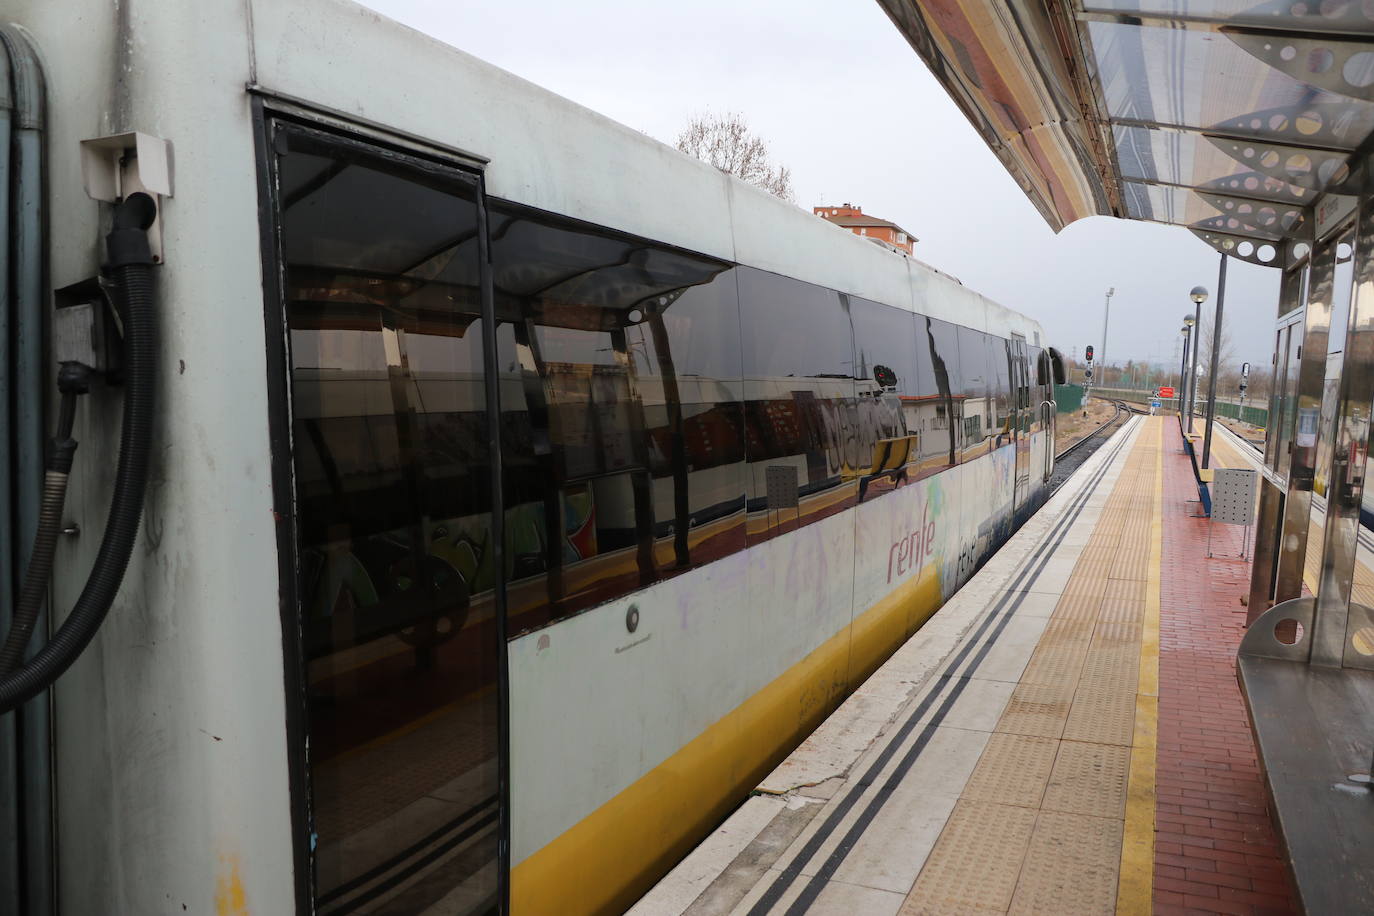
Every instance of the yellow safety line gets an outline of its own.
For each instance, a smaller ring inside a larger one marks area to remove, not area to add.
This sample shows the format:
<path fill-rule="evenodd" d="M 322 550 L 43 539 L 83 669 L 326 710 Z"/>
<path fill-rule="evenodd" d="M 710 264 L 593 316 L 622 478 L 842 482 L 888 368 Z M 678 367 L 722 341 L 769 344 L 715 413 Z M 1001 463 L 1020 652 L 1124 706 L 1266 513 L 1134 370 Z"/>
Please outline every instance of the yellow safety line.
<path fill-rule="evenodd" d="M 1156 452 L 1155 495 L 1151 523 L 1151 538 L 1131 759 L 1128 783 L 1116 913 L 1146 916 L 1152 912 L 1156 791 L 1156 754 L 1157 750 L 1159 631 L 1161 592 L 1163 507 L 1163 448 L 1161 419 L 1154 420 Z"/>

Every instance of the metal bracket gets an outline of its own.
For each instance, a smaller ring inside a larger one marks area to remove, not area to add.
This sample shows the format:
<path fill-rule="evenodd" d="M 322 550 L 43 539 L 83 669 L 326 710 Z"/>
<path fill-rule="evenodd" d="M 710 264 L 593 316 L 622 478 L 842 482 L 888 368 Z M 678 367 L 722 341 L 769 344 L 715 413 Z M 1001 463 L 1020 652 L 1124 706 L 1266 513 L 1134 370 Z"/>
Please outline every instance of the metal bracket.
<path fill-rule="evenodd" d="M 1349 153 L 1291 146 L 1257 140 L 1240 140 L 1203 131 L 1203 135 L 1215 146 L 1236 161 L 1259 173 L 1292 185 L 1318 191 L 1343 182 L 1349 175 Z"/>
<path fill-rule="evenodd" d="M 1211 225 L 1222 217 L 1201 221 L 1188 227 L 1191 232 L 1219 252 L 1260 266 L 1277 267 L 1283 266 L 1279 254 L 1279 248 L 1283 242 L 1264 238 L 1254 238 L 1214 229 Z"/>
<path fill-rule="evenodd" d="M 1340 100 L 1325 100 L 1263 110 L 1226 119 L 1209 128 L 1219 134 L 1230 134 L 1237 138 L 1251 137 L 1265 143 L 1274 143 L 1330 151 L 1354 151 L 1364 138 L 1356 116 L 1347 102 Z"/>
<path fill-rule="evenodd" d="M 1266 204 L 1251 200 L 1199 189 L 1195 192 L 1201 200 L 1220 211 L 1229 220 L 1235 219 L 1239 227 L 1247 231 L 1267 235 L 1276 234 L 1285 238 L 1299 234 L 1309 220 L 1307 208 L 1299 205 Z"/>
<path fill-rule="evenodd" d="M 1277 206 L 1287 203 L 1302 206 L 1310 206 L 1317 195 L 1310 189 L 1293 185 L 1283 180 L 1274 178 L 1257 171 L 1247 171 L 1211 180 L 1196 186 L 1198 190 L 1271 201 Z"/>
<path fill-rule="evenodd" d="M 80 143 L 83 184 L 88 195 L 96 200 L 114 203 L 140 190 L 150 194 L 159 202 L 158 215 L 147 233 L 155 262 L 163 262 L 162 214 L 161 197 L 172 197 L 171 146 L 168 141 L 138 132 L 125 133 L 84 140 Z"/>
<path fill-rule="evenodd" d="M 1315 599 L 1310 597 L 1299 597 L 1278 604 L 1266 611 L 1251 623 L 1241 641 L 1237 654 L 1241 656 L 1279 659 L 1306 663 L 1309 659 L 1313 626 Z M 1286 628 L 1293 623 L 1297 625 L 1291 628 L 1296 640 L 1291 644 L 1280 642 L 1276 635 L 1276 628 L 1282 624 Z"/>
<path fill-rule="evenodd" d="M 1220 31 L 1246 52 L 1273 68 L 1305 84 L 1350 98 L 1374 102 L 1374 45 L 1367 40 L 1354 40 L 1332 36 L 1277 34 L 1223 26 Z M 1338 10 L 1359 10 L 1357 4 L 1332 4 Z"/>

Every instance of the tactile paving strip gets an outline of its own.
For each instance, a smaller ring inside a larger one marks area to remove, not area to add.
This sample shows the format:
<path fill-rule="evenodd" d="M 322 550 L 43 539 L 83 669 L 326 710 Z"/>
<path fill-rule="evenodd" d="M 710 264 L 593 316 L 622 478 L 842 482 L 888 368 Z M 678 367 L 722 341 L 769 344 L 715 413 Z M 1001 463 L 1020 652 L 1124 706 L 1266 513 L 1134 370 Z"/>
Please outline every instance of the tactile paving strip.
<path fill-rule="evenodd" d="M 1037 817 L 1036 809 L 960 800 L 956 806 L 901 911 L 902 916 L 975 912 L 1005 913 L 1011 903 L 1027 848 L 1030 844 Z"/>
<path fill-rule="evenodd" d="M 1145 609 L 1145 599 L 1131 599 L 1107 597 L 1103 600 L 1097 620 L 1103 623 L 1124 623 L 1133 625 L 1138 629 L 1142 621 Z"/>
<path fill-rule="evenodd" d="M 1159 467 L 1160 429 L 1156 420 L 1142 428 L 1064 588 L 1053 613 L 956 808 L 904 905 L 902 913 L 1106 913 L 1115 911 L 1135 712 L 1138 670 Z M 1037 812 L 1034 830 L 1026 835 L 1024 820 L 1012 820 L 1010 812 Z M 1006 896 L 1006 874 L 1016 872 L 1014 895 Z"/>
<path fill-rule="evenodd" d="M 1102 596 L 1081 594 L 1072 594 L 1063 596 L 1056 606 L 1051 618 L 1058 620 L 1063 619 L 1091 622 L 1096 620 L 1103 600 Z"/>
<path fill-rule="evenodd" d="M 1109 573 L 1109 578 L 1120 580 L 1133 580 L 1143 583 L 1146 578 L 1149 562 L 1149 554 L 1138 545 L 1122 545 L 1118 556 Z"/>
<path fill-rule="evenodd" d="M 1061 737 L 1073 700 L 1073 685 L 1042 685 L 1022 683 L 1017 686 L 997 726 L 996 732 L 1056 738 Z"/>
<path fill-rule="evenodd" d="M 1021 871 L 1009 912 L 1016 915 L 1097 916 L 1114 912 L 1123 820 L 1047 811 L 1041 811 Z"/>
<path fill-rule="evenodd" d="M 965 785 L 962 796 L 969 800 L 1034 808 L 1039 806 L 1054 767 L 1060 742 L 1050 738 L 994 733 L 986 746 L 977 766 Z"/>
<path fill-rule="evenodd" d="M 1130 757 L 1130 748 L 1066 741 L 1058 742 L 1058 751 L 1041 804 L 1041 809 L 1099 816 L 1123 817 Z"/>
<path fill-rule="evenodd" d="M 1070 713 L 1062 731 L 1062 737 L 1066 740 L 1094 742 L 1126 746 L 1131 744 L 1136 706 L 1134 686 L 1124 689 L 1086 687 L 1081 683 L 1075 695 Z"/>

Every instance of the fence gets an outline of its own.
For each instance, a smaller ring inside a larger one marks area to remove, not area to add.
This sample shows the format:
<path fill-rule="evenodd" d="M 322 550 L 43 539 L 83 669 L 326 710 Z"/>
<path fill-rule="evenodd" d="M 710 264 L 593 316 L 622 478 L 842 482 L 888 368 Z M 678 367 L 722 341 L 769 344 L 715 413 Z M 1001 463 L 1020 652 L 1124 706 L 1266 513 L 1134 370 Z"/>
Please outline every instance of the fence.
<path fill-rule="evenodd" d="M 1247 404 L 1243 406 L 1236 402 L 1219 398 L 1216 402 L 1216 415 L 1240 420 L 1261 428 L 1268 428 L 1268 411 L 1266 407 Z M 1146 403 L 1150 401 L 1152 392 L 1147 390 L 1110 388 L 1093 388 L 1096 395 L 1138 403 Z M 1177 410 L 1177 398 L 1160 398 L 1162 409 Z M 1205 399 L 1199 397 L 1197 403 L 1198 413 L 1205 413 Z"/>
<path fill-rule="evenodd" d="M 1054 386 L 1054 396 L 1057 406 L 1057 413 L 1069 413 L 1079 410 L 1082 406 L 1084 391 L 1084 386 L 1070 384 Z"/>

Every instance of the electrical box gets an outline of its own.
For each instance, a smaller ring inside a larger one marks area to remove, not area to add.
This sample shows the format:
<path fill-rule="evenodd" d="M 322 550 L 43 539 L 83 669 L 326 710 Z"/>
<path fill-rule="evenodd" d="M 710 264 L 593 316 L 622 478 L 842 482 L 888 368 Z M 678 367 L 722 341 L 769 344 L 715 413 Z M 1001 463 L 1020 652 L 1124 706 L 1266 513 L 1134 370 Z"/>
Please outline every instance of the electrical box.
<path fill-rule="evenodd" d="M 83 184 L 88 195 L 97 201 L 117 202 L 136 192 L 144 192 L 153 196 L 158 205 L 158 214 L 148 232 L 148 238 L 154 261 L 161 264 L 164 260 L 161 198 L 173 196 L 171 146 L 168 141 L 141 132 L 128 132 L 120 134 L 84 140 L 80 142 Z"/>

